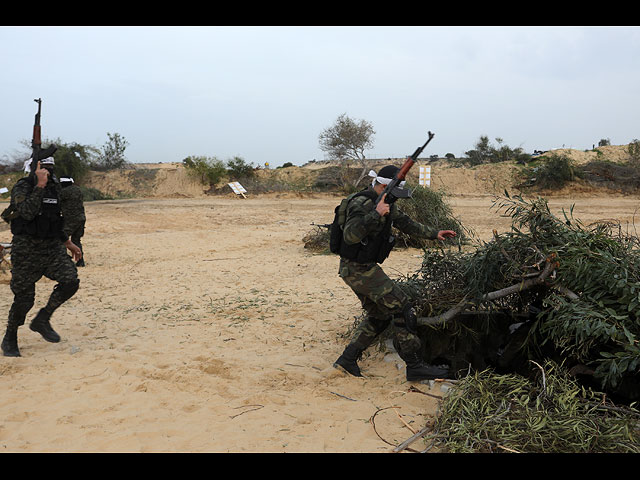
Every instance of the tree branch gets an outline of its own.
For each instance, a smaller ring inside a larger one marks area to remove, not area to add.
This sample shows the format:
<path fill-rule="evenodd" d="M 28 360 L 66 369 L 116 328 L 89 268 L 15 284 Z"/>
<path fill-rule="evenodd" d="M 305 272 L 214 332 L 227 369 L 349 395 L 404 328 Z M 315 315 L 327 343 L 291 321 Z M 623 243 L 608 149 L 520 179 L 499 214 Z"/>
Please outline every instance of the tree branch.
<path fill-rule="evenodd" d="M 559 263 L 555 260 L 556 254 L 554 253 L 545 259 L 546 264 L 544 268 L 537 277 L 528 279 L 505 288 L 485 294 L 480 301 L 492 301 L 533 287 L 544 283 L 549 275 L 556 269 Z M 474 304 L 474 302 L 469 302 L 466 295 L 459 303 L 447 311 L 439 315 L 431 317 L 418 317 L 418 325 L 434 325 L 444 323 L 451 320 L 466 309 Z"/>

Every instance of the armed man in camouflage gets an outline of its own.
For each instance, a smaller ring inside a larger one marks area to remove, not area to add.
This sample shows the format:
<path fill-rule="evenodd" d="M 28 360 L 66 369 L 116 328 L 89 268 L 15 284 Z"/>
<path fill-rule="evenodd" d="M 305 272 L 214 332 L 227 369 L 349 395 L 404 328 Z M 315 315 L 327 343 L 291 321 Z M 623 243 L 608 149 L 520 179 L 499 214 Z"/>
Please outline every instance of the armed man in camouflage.
<path fill-rule="evenodd" d="M 25 323 L 25 318 L 35 301 L 35 284 L 43 275 L 57 282 L 46 304 L 38 313 L 30 324 L 30 329 L 41 334 L 47 342 L 60 342 L 60 336 L 51 328 L 50 320 L 52 313 L 63 303 L 74 295 L 79 287 L 79 280 L 74 260 L 78 260 L 83 256 L 80 250 L 63 231 L 63 224 L 61 198 L 61 187 L 53 171 L 54 160 L 52 156 L 36 162 L 28 176 L 20 179 L 12 189 L 10 206 L 2 214 L 3 219 L 10 223 L 13 236 L 12 243 L 12 275 L 10 287 L 14 295 L 14 300 L 9 312 L 6 332 L 1 344 L 1 348 L 5 356 L 16 357 L 20 356 L 17 338 L 18 328 Z M 73 260 L 66 252 L 66 248 L 73 254 Z"/>
<path fill-rule="evenodd" d="M 86 219 L 85 211 L 83 201 L 83 195 L 81 189 L 74 182 L 72 177 L 59 178 L 62 189 L 61 195 L 62 211 L 64 221 L 63 232 L 70 238 L 72 243 L 78 247 L 82 253 L 82 258 L 76 262 L 76 266 L 81 267 L 85 267 L 85 259 L 84 250 L 81 241 L 84 234 Z"/>
<path fill-rule="evenodd" d="M 449 230 L 435 230 L 416 222 L 398 210 L 394 201 L 391 205 L 382 200 L 375 206 L 376 200 L 399 169 L 392 164 L 381 169 L 377 174 L 371 170 L 370 176 L 375 177 L 370 188 L 347 197 L 345 217 L 340 255 L 339 275 L 358 297 L 366 314 L 365 318 L 358 326 L 350 342 L 334 364 L 336 368 L 340 367 L 352 375 L 362 377 L 357 361 L 361 355 L 387 327 L 393 323 L 393 342 L 395 349 L 406 364 L 406 377 L 408 381 L 418 381 L 446 377 L 449 369 L 424 364 L 421 352 L 422 343 L 417 334 L 417 316 L 408 298 L 395 282 L 388 277 L 380 266 L 392 249 L 394 240 L 391 234 L 391 224 L 407 234 L 441 240 L 455 236 L 456 232 Z M 407 191 L 402 187 L 396 197 L 407 198 Z"/>

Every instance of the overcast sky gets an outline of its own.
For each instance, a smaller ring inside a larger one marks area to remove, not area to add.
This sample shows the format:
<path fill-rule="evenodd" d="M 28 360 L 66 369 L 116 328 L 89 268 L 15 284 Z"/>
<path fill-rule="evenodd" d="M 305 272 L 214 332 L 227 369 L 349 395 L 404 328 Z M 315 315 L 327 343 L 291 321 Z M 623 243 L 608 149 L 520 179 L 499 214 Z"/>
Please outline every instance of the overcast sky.
<path fill-rule="evenodd" d="M 640 27 L 323 27 L 319 26 L 177 27 L 24 27 L 0 26 L 0 160 L 23 150 L 22 141 L 30 142 L 36 110 L 35 98 L 42 98 L 42 137 L 100 147 L 108 140 L 107 133 L 119 133 L 130 143 L 125 153 L 130 162 L 180 162 L 189 155 L 216 157 L 224 161 L 236 155 L 255 165 L 303 164 L 326 156 L 319 148 L 318 135 L 343 113 L 355 120 L 365 119 L 375 127 L 374 148 L 366 152 L 368 158 L 407 156 L 426 141 L 428 130 L 436 134 L 423 155 L 453 153 L 457 158 L 473 147 L 482 134 L 528 152 L 561 147 L 587 149 L 607 137 L 616 146 L 640 137 Z"/>

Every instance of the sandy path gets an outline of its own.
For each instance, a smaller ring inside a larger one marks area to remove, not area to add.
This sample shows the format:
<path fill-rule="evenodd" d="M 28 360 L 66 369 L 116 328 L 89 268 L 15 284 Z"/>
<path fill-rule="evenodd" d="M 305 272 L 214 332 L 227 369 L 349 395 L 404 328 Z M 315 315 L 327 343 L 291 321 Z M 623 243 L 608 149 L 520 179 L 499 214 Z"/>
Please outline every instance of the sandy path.
<path fill-rule="evenodd" d="M 54 315 L 53 324 L 63 338 L 60 344 L 48 344 L 25 326 L 19 330 L 22 358 L 0 358 L 0 452 L 389 452 L 393 448 L 379 437 L 397 445 L 434 418 L 438 399 L 409 390 L 412 385 L 431 395 L 442 395 L 439 385 L 408 384 L 396 357 L 374 352 L 360 363 L 368 378 L 360 379 L 344 375 L 330 366 L 346 343 L 340 338 L 360 312 L 357 300 L 337 276 L 337 257 L 307 253 L 301 241 L 313 222 L 329 223 L 337 198 L 312 198 L 281 197 L 138 200 L 87 203 L 88 225 L 85 240 L 87 267 L 80 269 L 81 291 Z M 626 197 L 585 199 L 560 199 L 550 202 L 555 209 L 576 202 L 575 215 L 587 221 L 603 218 L 632 219 L 639 199 Z M 506 229 L 510 222 L 489 210 L 491 196 L 451 198 L 456 214 L 486 240 L 493 228 Z M 420 250 L 394 251 L 384 268 L 392 276 L 414 272 L 420 265 Z M 9 285 L 0 282 L 0 309 L 3 330 L 11 300 Z M 54 283 L 42 279 L 37 287 L 36 311 L 45 301 Z M 0 241 L 11 241 L 6 230 L 0 232 Z M 369 421 L 374 414 L 377 434 Z"/>

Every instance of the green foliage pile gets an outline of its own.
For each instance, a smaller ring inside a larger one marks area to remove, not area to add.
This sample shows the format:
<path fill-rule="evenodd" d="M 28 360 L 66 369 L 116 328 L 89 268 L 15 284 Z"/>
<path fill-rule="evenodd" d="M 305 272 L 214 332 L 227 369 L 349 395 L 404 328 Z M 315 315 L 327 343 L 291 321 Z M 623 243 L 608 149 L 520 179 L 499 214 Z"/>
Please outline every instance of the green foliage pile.
<path fill-rule="evenodd" d="M 538 316 L 538 322 L 532 332 L 538 343 L 551 342 L 566 354 L 581 362 L 595 367 L 595 376 L 606 386 L 615 388 L 626 374 L 637 376 L 640 363 L 640 320 L 637 315 L 640 302 L 640 255 L 638 238 L 623 231 L 621 226 L 604 222 L 586 226 L 572 217 L 572 211 L 561 220 L 552 215 L 545 200 L 539 199 L 529 203 L 520 197 L 512 199 L 507 196 L 498 205 L 513 217 L 512 233 L 496 240 L 494 249 L 499 246 L 508 253 L 512 278 L 520 265 L 529 265 L 542 253 L 546 256 L 556 253 L 559 265 L 552 285 L 560 288 L 549 288 L 543 300 L 543 310 Z M 578 296 L 566 296 L 567 290 Z M 527 255 L 526 251 L 533 252 L 538 256 Z M 528 232 L 523 232 L 522 227 L 528 227 Z"/>
<path fill-rule="evenodd" d="M 407 184 L 412 193 L 411 198 L 397 201 L 398 208 L 416 222 L 441 230 L 453 230 L 458 234 L 455 238 L 446 240 L 446 244 L 459 244 L 469 239 L 472 233 L 464 227 L 460 221 L 454 216 L 452 208 L 447 202 L 446 193 L 419 186 L 415 187 Z M 397 245 L 403 245 L 408 247 L 423 248 L 434 245 L 434 241 L 410 236 L 397 230 L 393 233 L 399 239 Z"/>
<path fill-rule="evenodd" d="M 621 225 L 604 222 L 586 226 L 573 218 L 572 211 L 564 212 L 564 219 L 556 218 L 549 210 L 546 200 L 539 198 L 529 202 L 520 196 L 511 198 L 505 191 L 505 197 L 495 199 L 494 206 L 512 217 L 511 231 L 495 236 L 494 240 L 481 245 L 473 252 L 448 252 L 426 251 L 421 270 L 406 281 L 404 287 L 418 303 L 423 315 L 437 315 L 466 298 L 475 309 L 508 311 L 515 317 L 526 312 L 540 312 L 529 317 L 529 333 L 525 345 L 531 358 L 542 362 L 550 352 L 574 363 L 585 365 L 593 370 L 593 377 L 603 389 L 615 391 L 626 385 L 632 397 L 639 400 L 640 334 L 640 255 L 638 238 L 624 231 Z M 558 262 L 553 275 L 549 277 L 544 285 L 490 301 L 483 300 L 484 295 L 517 284 L 539 273 L 546 261 L 551 258 Z"/>
<path fill-rule="evenodd" d="M 561 368 L 551 362 L 547 362 L 544 367 L 532 365 L 537 371 L 535 380 L 512 374 L 500 375 L 488 370 L 469 375 L 460 381 L 444 398 L 439 416 L 434 427 L 432 441 L 452 453 L 504 453 L 509 452 L 532 453 L 640 453 L 640 412 L 633 408 L 616 406 L 607 402 L 604 395 L 582 387 Z"/>

